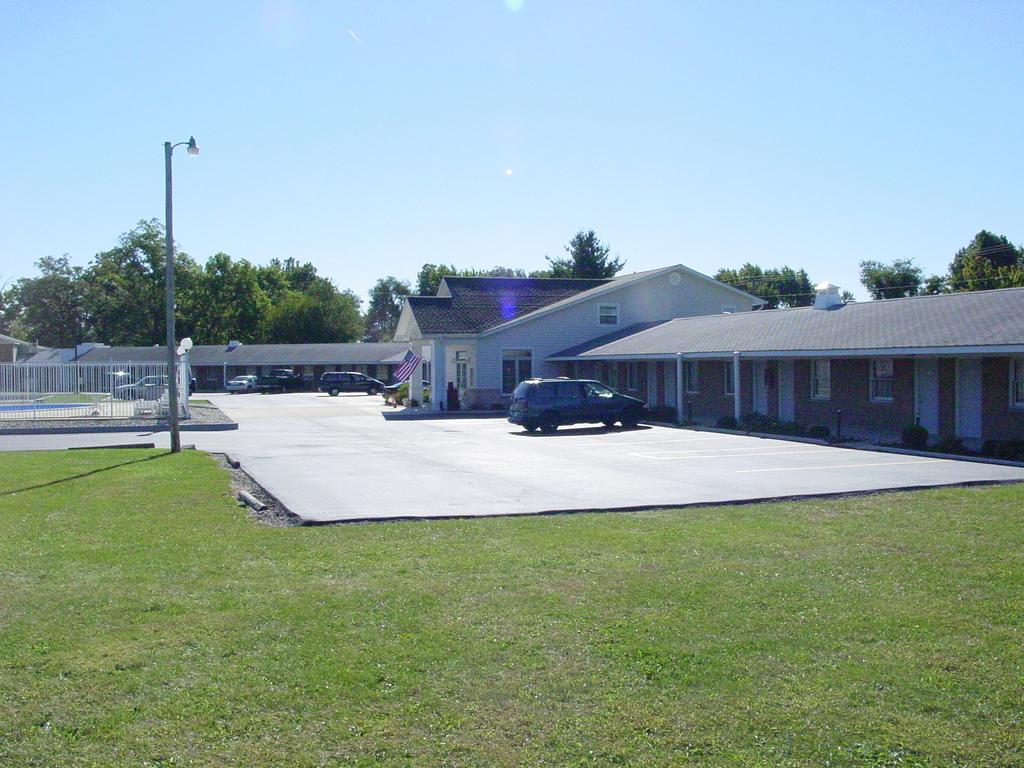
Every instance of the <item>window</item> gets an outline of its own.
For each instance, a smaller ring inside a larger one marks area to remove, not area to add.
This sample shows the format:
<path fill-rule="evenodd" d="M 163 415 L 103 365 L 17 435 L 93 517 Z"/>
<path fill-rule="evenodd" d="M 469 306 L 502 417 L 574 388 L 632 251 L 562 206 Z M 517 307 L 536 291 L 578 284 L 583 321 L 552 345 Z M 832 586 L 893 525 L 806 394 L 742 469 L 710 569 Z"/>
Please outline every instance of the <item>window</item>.
<path fill-rule="evenodd" d="M 458 390 L 466 390 L 471 384 L 469 374 L 470 369 L 468 365 L 469 357 L 468 352 L 463 350 L 455 351 L 455 358 L 456 378 L 455 385 Z"/>
<path fill-rule="evenodd" d="M 1013 359 L 1011 363 L 1011 392 L 1010 397 L 1011 407 L 1018 408 L 1024 408 L 1024 357 Z"/>
<path fill-rule="evenodd" d="M 639 390 L 639 364 L 635 362 L 631 362 L 627 364 L 627 388 L 632 391 L 635 391 Z"/>
<path fill-rule="evenodd" d="M 828 359 L 812 361 L 811 370 L 811 399 L 830 400 L 830 362 Z"/>
<path fill-rule="evenodd" d="M 688 393 L 693 394 L 698 392 L 698 362 L 695 360 L 683 361 L 683 372 L 684 390 Z"/>
<path fill-rule="evenodd" d="M 511 349 L 502 351 L 502 394 L 510 394 L 521 381 L 531 378 L 532 374 L 532 354 L 530 350 L 518 349 Z"/>
<path fill-rule="evenodd" d="M 573 382 L 557 382 L 554 384 L 555 390 L 555 398 L 558 403 L 575 403 L 579 401 L 581 396 L 580 384 Z"/>
<path fill-rule="evenodd" d="M 537 403 L 552 403 L 555 399 L 555 384 L 552 382 L 543 382 L 535 386 L 531 400 Z"/>
<path fill-rule="evenodd" d="M 619 319 L 619 304 L 599 304 L 598 308 L 599 324 L 604 325 L 618 325 Z"/>
<path fill-rule="evenodd" d="M 619 368 L 618 363 L 610 362 L 606 364 L 607 373 L 606 378 L 602 380 L 609 386 L 614 389 L 617 389 L 619 385 L 618 378 Z"/>
<path fill-rule="evenodd" d="M 584 382 L 583 384 L 585 396 L 589 398 L 602 398 L 609 399 L 614 397 L 614 393 L 606 387 L 600 384 L 592 382 Z"/>
<path fill-rule="evenodd" d="M 893 398 L 893 361 L 889 359 L 876 359 L 870 361 L 870 400 L 878 402 L 891 402 Z"/>
<path fill-rule="evenodd" d="M 733 370 L 733 362 L 725 362 L 721 364 L 723 368 L 724 395 L 729 396 L 733 396 L 735 392 Z"/>

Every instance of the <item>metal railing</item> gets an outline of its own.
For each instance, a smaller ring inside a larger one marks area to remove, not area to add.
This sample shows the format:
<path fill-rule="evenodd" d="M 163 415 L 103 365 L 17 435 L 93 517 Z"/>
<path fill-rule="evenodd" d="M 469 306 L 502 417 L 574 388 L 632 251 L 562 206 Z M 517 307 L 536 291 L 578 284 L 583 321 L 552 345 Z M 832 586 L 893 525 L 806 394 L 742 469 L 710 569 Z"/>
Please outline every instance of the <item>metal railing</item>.
<path fill-rule="evenodd" d="M 0 421 L 29 421 L 44 424 L 60 420 L 99 419 L 122 419 L 155 420 L 167 418 L 167 365 L 154 363 L 84 363 L 34 364 L 2 363 L 0 367 Z M 185 413 L 187 398 L 187 389 L 180 389 L 180 412 Z"/>

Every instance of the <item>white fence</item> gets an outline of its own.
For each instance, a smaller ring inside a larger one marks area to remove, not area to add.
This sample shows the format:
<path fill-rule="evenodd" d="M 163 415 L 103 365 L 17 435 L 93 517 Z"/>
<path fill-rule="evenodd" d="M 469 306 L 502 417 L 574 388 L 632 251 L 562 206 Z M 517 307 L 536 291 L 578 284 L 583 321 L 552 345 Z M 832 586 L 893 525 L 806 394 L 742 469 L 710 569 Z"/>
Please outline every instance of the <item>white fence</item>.
<path fill-rule="evenodd" d="M 167 419 L 167 364 L 145 363 L 89 363 L 33 364 L 2 363 L 0 367 L 0 421 L 29 421 L 46 423 L 55 420 L 82 419 Z M 183 389 L 179 383 L 179 412 L 187 418 L 187 383 Z"/>

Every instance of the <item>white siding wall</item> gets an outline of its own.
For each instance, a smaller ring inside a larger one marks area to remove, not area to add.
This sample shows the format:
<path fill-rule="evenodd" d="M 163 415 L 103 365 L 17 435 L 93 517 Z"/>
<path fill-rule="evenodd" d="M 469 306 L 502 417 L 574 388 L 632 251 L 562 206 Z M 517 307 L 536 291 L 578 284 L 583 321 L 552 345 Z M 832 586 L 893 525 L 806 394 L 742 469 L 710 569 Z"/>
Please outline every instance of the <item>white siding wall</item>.
<path fill-rule="evenodd" d="M 678 286 L 671 285 L 668 273 L 636 283 L 518 325 L 499 333 L 478 337 L 476 384 L 481 389 L 501 389 L 501 349 L 531 349 L 534 376 L 557 376 L 556 366 L 544 362 L 545 358 L 568 347 L 620 330 L 637 323 L 664 320 L 680 317 L 721 313 L 724 306 L 734 307 L 736 311 L 752 310 L 752 301 L 728 289 L 680 272 L 682 279 Z M 619 322 L 618 326 L 600 325 L 598 321 L 598 304 L 616 302 L 619 306 Z"/>

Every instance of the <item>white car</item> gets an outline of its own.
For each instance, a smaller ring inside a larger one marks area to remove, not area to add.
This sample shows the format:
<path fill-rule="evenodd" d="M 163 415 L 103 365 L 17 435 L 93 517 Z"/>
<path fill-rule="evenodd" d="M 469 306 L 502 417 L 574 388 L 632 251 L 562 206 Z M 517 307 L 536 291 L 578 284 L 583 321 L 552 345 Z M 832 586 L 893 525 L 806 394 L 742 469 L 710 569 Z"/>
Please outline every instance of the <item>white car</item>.
<path fill-rule="evenodd" d="M 241 375 L 233 378 L 225 384 L 225 390 L 232 394 L 239 392 L 248 392 L 255 391 L 256 385 L 257 377 L 253 375 Z"/>

